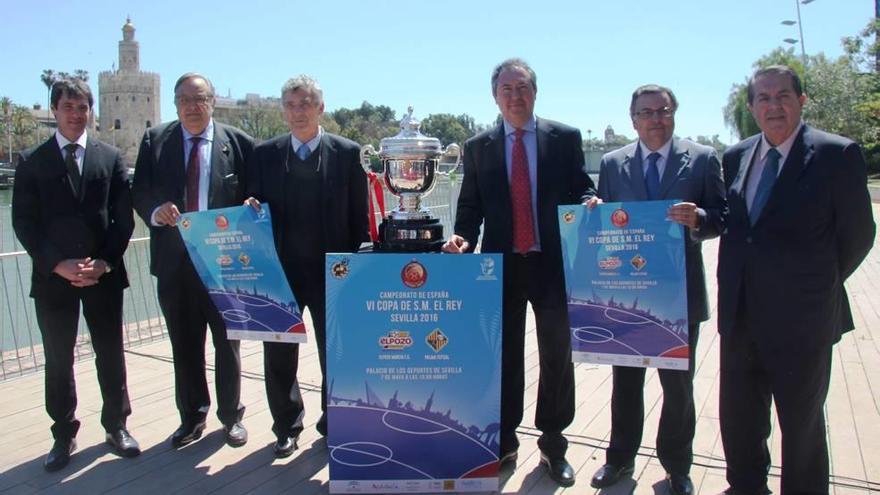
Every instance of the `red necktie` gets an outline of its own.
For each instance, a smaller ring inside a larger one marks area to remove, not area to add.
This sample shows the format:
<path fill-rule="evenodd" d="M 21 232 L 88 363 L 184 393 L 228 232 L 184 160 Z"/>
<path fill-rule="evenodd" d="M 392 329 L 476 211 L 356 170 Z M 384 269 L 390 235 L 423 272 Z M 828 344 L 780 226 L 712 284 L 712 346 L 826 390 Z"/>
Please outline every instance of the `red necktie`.
<path fill-rule="evenodd" d="M 199 182 L 200 170 L 199 147 L 201 138 L 192 136 L 191 141 L 192 145 L 186 172 L 186 212 L 199 211 Z"/>
<path fill-rule="evenodd" d="M 513 217 L 513 238 L 514 250 L 525 255 L 535 243 L 534 229 L 531 202 L 531 190 L 527 155 L 522 138 L 525 131 L 516 128 L 512 153 L 511 182 L 510 186 Z"/>

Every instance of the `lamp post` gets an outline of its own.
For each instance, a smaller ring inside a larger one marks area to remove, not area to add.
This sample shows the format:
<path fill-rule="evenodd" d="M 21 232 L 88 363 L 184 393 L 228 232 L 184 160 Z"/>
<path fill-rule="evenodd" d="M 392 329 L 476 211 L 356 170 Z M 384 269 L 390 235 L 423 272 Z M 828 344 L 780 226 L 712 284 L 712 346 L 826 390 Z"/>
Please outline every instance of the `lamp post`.
<path fill-rule="evenodd" d="M 790 38 L 786 38 L 782 41 L 793 45 L 799 42 L 801 50 L 802 63 L 806 72 L 807 64 L 807 57 L 805 49 L 804 35 L 800 7 L 801 3 L 805 5 L 813 2 L 816 0 L 795 0 L 797 17 L 797 21 L 791 20 L 784 20 L 780 23 L 787 26 L 798 25 L 799 39 Z"/>

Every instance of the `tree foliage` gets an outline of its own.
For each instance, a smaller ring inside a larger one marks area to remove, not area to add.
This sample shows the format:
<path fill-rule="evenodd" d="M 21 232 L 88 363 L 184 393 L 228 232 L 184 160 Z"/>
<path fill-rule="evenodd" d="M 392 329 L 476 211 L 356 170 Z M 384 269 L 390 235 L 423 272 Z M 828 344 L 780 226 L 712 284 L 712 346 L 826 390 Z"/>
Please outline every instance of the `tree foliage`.
<path fill-rule="evenodd" d="M 26 106 L 16 105 L 9 97 L 0 98 L 0 117 L 3 123 L 2 142 L 0 156 L 2 156 L 4 161 L 11 161 L 9 154 L 9 142 L 11 137 L 13 155 L 23 149 L 29 148 L 37 143 L 37 139 L 36 130 L 38 125 L 35 119 Z"/>
<path fill-rule="evenodd" d="M 441 113 L 439 114 L 431 114 L 421 122 L 421 132 L 426 135 L 439 139 L 444 146 L 454 142 L 461 145 L 468 139 L 474 135 L 477 131 L 476 125 L 473 118 L 466 114 L 455 116 L 451 114 Z"/>
<path fill-rule="evenodd" d="M 237 112 L 229 124 L 238 127 L 259 141 L 267 140 L 273 137 L 287 132 L 288 128 L 284 120 L 282 109 L 272 106 L 257 106 L 255 107 L 249 107 L 241 112 Z"/>

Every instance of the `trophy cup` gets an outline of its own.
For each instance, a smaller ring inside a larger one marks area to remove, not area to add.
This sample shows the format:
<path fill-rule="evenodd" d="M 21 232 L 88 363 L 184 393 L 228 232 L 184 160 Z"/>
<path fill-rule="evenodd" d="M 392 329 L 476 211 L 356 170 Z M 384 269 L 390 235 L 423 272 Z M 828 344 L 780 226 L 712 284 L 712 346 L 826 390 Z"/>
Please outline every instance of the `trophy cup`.
<path fill-rule="evenodd" d="M 413 109 L 411 105 L 400 123 L 400 131 L 396 136 L 381 139 L 379 153 L 369 144 L 361 149 L 361 162 L 366 171 L 370 172 L 370 156 L 378 156 L 381 162 L 381 170 L 377 174 L 384 182 L 388 190 L 400 199 L 398 207 L 385 217 L 378 229 L 379 239 L 374 244 L 374 250 L 381 252 L 439 252 L 444 242 L 443 227 L 439 220 L 431 216 L 427 209 L 421 207 L 421 197 L 429 194 L 435 186 L 437 175 L 448 175 L 456 170 L 461 160 L 460 147 L 452 142 L 444 149 L 438 139 L 421 134 L 419 130 L 420 122 L 412 116 Z M 444 157 L 454 157 L 455 162 L 444 171 L 439 170 Z"/>

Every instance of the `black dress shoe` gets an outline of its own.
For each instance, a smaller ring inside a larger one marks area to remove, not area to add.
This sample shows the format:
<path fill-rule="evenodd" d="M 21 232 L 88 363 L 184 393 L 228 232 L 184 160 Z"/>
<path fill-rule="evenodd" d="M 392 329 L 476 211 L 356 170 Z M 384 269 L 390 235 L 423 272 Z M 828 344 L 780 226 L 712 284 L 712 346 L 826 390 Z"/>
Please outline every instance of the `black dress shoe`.
<path fill-rule="evenodd" d="M 172 435 L 171 442 L 174 447 L 182 447 L 200 438 L 205 429 L 206 425 L 205 421 L 199 422 L 193 422 L 185 421 Z"/>
<path fill-rule="evenodd" d="M 630 475 L 634 472 L 634 465 L 623 465 L 605 464 L 595 473 L 591 480 L 591 486 L 594 488 L 603 488 L 612 486 L 620 480 L 623 476 Z"/>
<path fill-rule="evenodd" d="M 667 479 L 670 493 L 673 495 L 693 495 L 694 489 L 692 481 L 688 474 L 669 474 Z"/>
<path fill-rule="evenodd" d="M 721 495 L 771 495 L 773 492 L 765 485 L 763 488 L 753 493 L 747 491 L 743 491 L 730 487 L 723 491 Z"/>
<path fill-rule="evenodd" d="M 326 413 L 322 413 L 321 417 L 316 424 L 316 428 L 320 435 L 326 437 L 327 435 L 327 417 Z"/>
<path fill-rule="evenodd" d="M 283 436 L 278 438 L 273 447 L 275 458 L 285 458 L 290 456 L 298 447 L 298 436 Z"/>
<path fill-rule="evenodd" d="M 226 444 L 232 447 L 239 447 L 245 445 L 248 439 L 248 435 L 247 431 L 239 421 L 228 426 L 224 426 L 225 438 Z"/>
<path fill-rule="evenodd" d="M 141 451 L 138 443 L 125 428 L 119 428 L 121 429 L 106 433 L 106 443 L 112 446 L 119 455 L 123 457 L 130 458 L 140 455 Z"/>
<path fill-rule="evenodd" d="M 542 453 L 541 456 L 541 463 L 545 465 L 548 471 L 548 474 L 551 479 L 561 486 L 566 487 L 574 486 L 575 480 L 575 476 L 573 468 L 563 456 L 555 457 L 552 458 Z"/>
<path fill-rule="evenodd" d="M 515 469 L 518 458 L 518 454 L 517 450 L 512 450 L 505 453 L 500 457 L 499 462 L 499 469 L 504 469 L 508 467 Z"/>
<path fill-rule="evenodd" d="M 65 467 L 69 462 L 71 453 L 76 449 L 76 440 L 71 438 L 71 439 L 56 439 L 52 448 L 46 457 L 44 463 L 45 470 L 50 472 L 57 471 Z"/>

